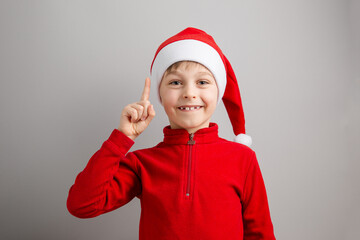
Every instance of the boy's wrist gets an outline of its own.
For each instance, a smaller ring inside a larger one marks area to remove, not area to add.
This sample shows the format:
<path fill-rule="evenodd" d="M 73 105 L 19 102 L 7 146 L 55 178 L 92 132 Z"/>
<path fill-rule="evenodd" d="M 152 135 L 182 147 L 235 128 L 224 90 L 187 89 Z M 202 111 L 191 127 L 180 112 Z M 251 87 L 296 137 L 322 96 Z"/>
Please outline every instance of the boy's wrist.
<path fill-rule="evenodd" d="M 137 137 L 133 135 L 129 135 L 125 133 L 121 130 L 118 128 L 116 129 L 121 132 L 126 136 L 132 140 L 134 141 L 136 138 Z"/>
<path fill-rule="evenodd" d="M 122 132 L 117 129 L 114 129 L 110 135 L 110 136 L 108 139 L 108 141 L 112 142 L 112 143 L 120 148 L 122 153 L 125 155 L 134 143 L 134 141 Z"/>
<path fill-rule="evenodd" d="M 135 136 L 131 136 L 125 135 L 134 141 L 136 138 Z"/>

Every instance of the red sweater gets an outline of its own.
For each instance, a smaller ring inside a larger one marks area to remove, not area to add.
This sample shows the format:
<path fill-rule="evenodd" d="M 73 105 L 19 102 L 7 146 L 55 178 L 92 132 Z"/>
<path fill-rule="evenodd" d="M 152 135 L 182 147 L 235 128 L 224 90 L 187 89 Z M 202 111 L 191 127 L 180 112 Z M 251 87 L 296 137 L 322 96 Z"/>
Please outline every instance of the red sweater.
<path fill-rule="evenodd" d="M 265 187 L 255 153 L 251 149 L 244 145 L 226 140 L 218 137 L 218 125 L 212 122 L 209 127 L 198 130 L 195 134 L 190 134 L 184 129 L 172 129 L 168 126 L 164 128 L 164 140 L 154 147 L 127 153 L 135 142 L 119 131 L 115 129 L 97 152 L 92 156 L 84 170 L 78 174 L 74 184 L 70 189 L 67 202 L 67 206 L 70 213 L 79 218 L 90 218 L 117 209 L 137 197 L 141 200 L 141 214 L 139 228 L 139 240 L 173 240 L 177 239 L 192 240 L 206 240 L 275 239 L 268 204 Z"/>

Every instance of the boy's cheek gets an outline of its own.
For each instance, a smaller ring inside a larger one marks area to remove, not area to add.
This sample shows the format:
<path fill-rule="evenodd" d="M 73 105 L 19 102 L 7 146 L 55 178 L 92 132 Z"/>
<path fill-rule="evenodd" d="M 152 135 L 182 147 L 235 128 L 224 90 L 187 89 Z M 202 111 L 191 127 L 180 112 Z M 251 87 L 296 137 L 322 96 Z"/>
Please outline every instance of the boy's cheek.
<path fill-rule="evenodd" d="M 210 93 L 205 96 L 204 95 L 205 101 L 206 101 L 210 103 L 217 103 L 217 97 L 218 99 L 217 93 L 213 92 L 214 93 Z"/>
<path fill-rule="evenodd" d="M 164 93 L 160 95 L 162 105 L 167 104 L 165 105 L 172 104 L 170 105 L 176 104 L 177 97 L 177 93 L 174 91 L 168 91 L 164 92 Z"/>

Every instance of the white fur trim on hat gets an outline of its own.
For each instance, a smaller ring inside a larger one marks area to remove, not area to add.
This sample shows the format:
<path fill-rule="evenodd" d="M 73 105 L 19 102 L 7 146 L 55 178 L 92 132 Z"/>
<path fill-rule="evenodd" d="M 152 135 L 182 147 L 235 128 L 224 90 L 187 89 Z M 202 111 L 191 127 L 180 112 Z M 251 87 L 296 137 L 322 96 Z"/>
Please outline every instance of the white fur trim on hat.
<path fill-rule="evenodd" d="M 234 140 L 234 141 L 245 145 L 249 147 L 252 145 L 252 140 L 251 136 L 244 134 L 240 134 L 236 136 Z"/>
<path fill-rule="evenodd" d="M 151 73 L 152 79 L 156 81 L 157 85 L 157 90 L 159 90 L 160 83 L 163 75 L 167 68 L 176 62 L 188 60 L 189 61 L 194 61 L 200 63 L 209 69 L 215 78 L 219 90 L 218 97 L 218 105 L 221 100 L 225 90 L 226 84 L 226 80 L 227 76 L 224 64 L 218 52 L 214 48 L 207 44 L 201 41 L 189 39 L 181 40 L 171 43 L 167 45 L 159 51 L 155 59 L 153 64 Z M 159 102 L 160 100 L 159 91 L 157 91 Z"/>

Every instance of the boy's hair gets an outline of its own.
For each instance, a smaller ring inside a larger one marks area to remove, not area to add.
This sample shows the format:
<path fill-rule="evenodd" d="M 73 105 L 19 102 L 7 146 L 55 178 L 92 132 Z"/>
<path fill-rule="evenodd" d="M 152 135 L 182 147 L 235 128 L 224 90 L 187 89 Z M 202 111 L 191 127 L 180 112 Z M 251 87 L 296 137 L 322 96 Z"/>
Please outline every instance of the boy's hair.
<path fill-rule="evenodd" d="M 196 65 L 195 66 L 199 65 L 205 67 L 207 69 L 203 64 L 193 61 L 187 60 L 183 60 L 185 61 L 180 61 L 176 62 L 168 67 L 164 73 L 162 79 L 173 70 L 177 70 L 180 66 L 180 65 L 184 64 L 185 66 L 185 70 L 188 70 L 190 66 Z M 211 72 L 210 69 L 209 72 Z"/>

